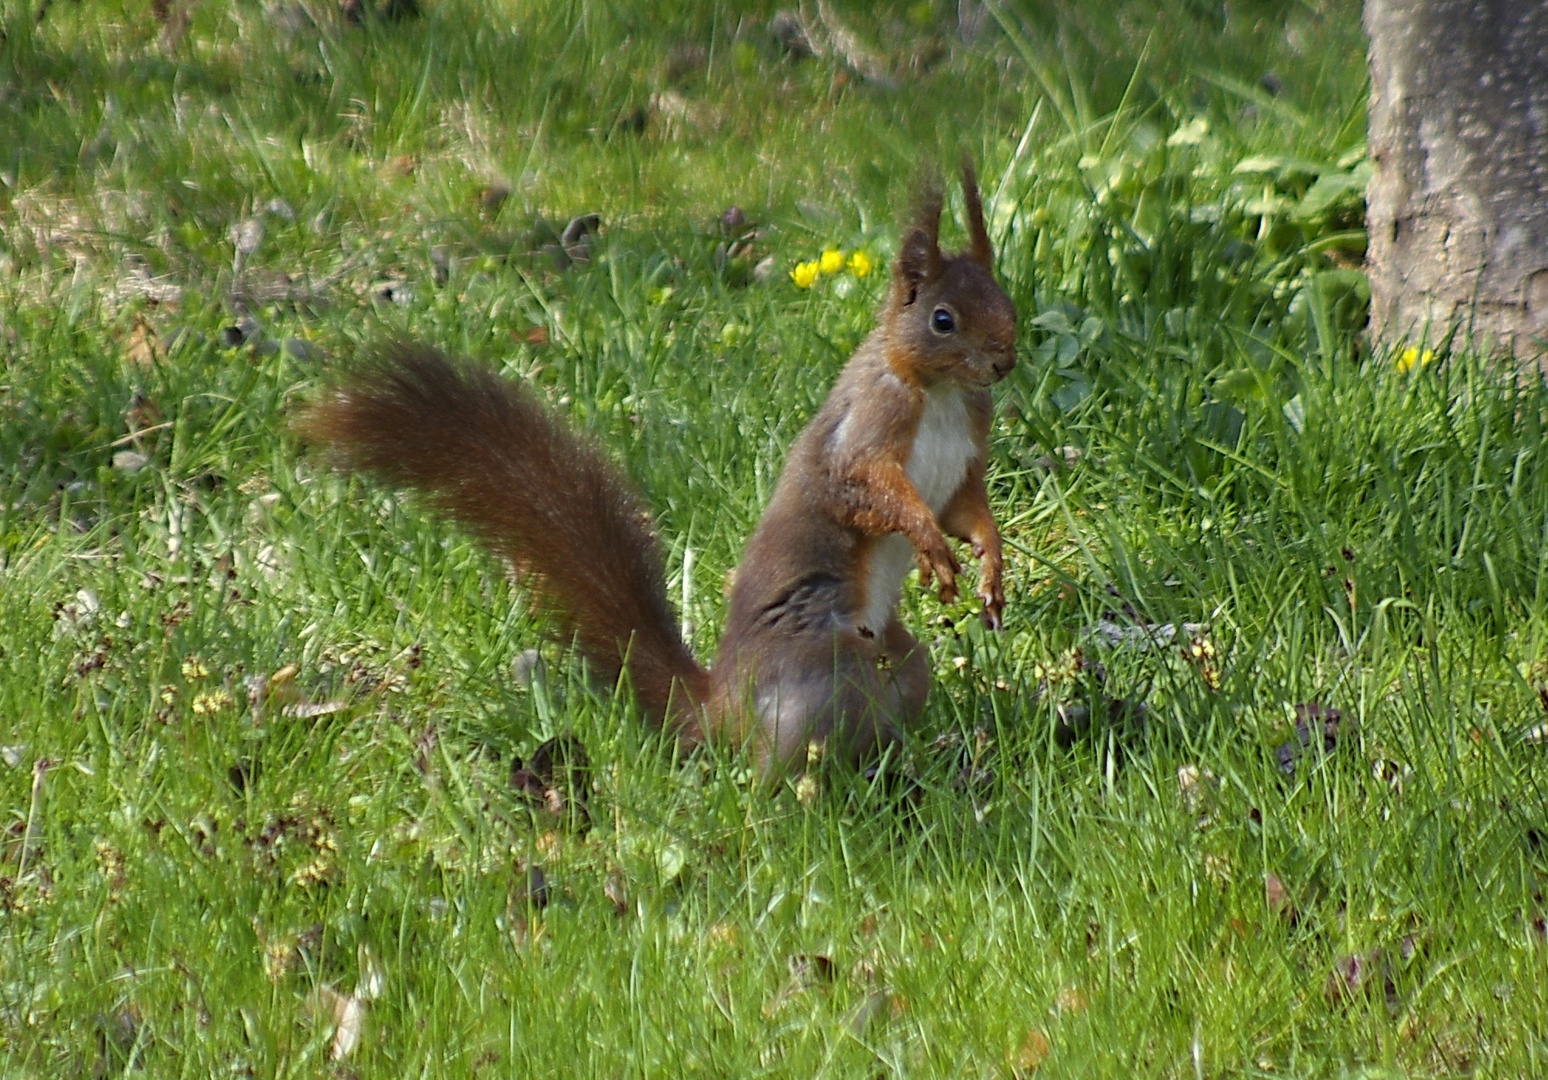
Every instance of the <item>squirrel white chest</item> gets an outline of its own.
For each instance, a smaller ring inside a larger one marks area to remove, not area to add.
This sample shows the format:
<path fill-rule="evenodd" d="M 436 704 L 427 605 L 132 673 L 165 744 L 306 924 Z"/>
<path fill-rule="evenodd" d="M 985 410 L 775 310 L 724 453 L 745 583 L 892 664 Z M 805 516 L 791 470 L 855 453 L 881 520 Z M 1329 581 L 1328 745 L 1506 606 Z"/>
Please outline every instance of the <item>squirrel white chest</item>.
<path fill-rule="evenodd" d="M 927 391 L 926 401 L 905 470 L 923 500 L 938 516 L 960 486 L 975 450 L 970 420 L 962 390 L 949 385 Z"/>
<path fill-rule="evenodd" d="M 939 515 L 960 487 L 975 451 L 972 427 L 963 392 L 952 385 L 929 390 L 905 470 L 919 494 L 934 514 Z M 873 548 L 867 569 L 864 602 L 856 623 L 878 634 L 884 629 L 898 601 L 902 580 L 914 563 L 913 547 L 905 537 L 895 533 L 882 538 Z"/>

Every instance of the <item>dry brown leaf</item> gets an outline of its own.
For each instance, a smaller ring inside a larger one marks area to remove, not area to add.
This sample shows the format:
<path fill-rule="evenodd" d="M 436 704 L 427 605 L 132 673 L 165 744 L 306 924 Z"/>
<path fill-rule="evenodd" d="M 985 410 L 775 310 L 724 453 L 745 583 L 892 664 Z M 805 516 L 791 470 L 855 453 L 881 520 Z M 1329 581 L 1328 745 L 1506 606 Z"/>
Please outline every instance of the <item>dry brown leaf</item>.
<path fill-rule="evenodd" d="M 830 957 L 819 954 L 797 954 L 789 958 L 790 977 L 780 991 L 763 1006 L 764 1017 L 772 1018 L 797 996 L 818 986 L 831 984 L 836 976 L 836 967 Z"/>
<path fill-rule="evenodd" d="M 307 703 L 299 703 L 283 706 L 282 715 L 298 719 L 311 719 L 334 714 L 343 711 L 349 707 L 349 702 L 337 700 L 336 701 Z"/>
<path fill-rule="evenodd" d="M 1265 899 L 1270 912 L 1292 922 L 1297 918 L 1297 913 L 1288 891 L 1276 874 L 1267 871 L 1264 876 Z"/>
<path fill-rule="evenodd" d="M 1338 959 L 1330 972 L 1325 992 L 1328 999 L 1333 1002 L 1348 1001 L 1362 994 L 1370 994 L 1382 989 L 1389 998 L 1395 997 L 1396 990 L 1386 959 L 1378 948 L 1369 951 L 1349 954 Z"/>
<path fill-rule="evenodd" d="M 1029 1029 L 1021 1045 L 1015 1053 L 1010 1063 L 1012 1075 L 1019 1080 L 1035 1072 L 1046 1058 L 1050 1049 L 1049 1041 L 1043 1031 L 1035 1027 Z"/>
<path fill-rule="evenodd" d="M 1056 1008 L 1061 1013 L 1079 1013 L 1084 1011 L 1087 1007 L 1088 1002 L 1084 992 L 1078 987 L 1070 986 L 1062 989 L 1056 997 Z"/>
<path fill-rule="evenodd" d="M 153 366 L 160 356 L 157 334 L 149 319 L 144 314 L 138 314 L 135 318 L 124 352 L 125 359 L 134 366 L 145 368 Z"/>
<path fill-rule="evenodd" d="M 621 871 L 615 869 L 610 871 L 604 883 L 603 890 L 606 897 L 612 904 L 616 913 L 621 917 L 627 914 L 630 906 L 623 876 Z"/>
<path fill-rule="evenodd" d="M 897 86 L 897 82 L 883 58 L 863 45 L 858 36 L 840 21 L 825 0 L 818 0 L 818 12 L 832 50 L 857 74 L 868 81 L 884 87 L 893 88 Z"/>
<path fill-rule="evenodd" d="M 372 1001 L 380 998 L 385 991 L 386 977 L 381 965 L 370 948 L 361 942 L 357 947 L 357 987 L 354 996 L 362 1001 Z"/>

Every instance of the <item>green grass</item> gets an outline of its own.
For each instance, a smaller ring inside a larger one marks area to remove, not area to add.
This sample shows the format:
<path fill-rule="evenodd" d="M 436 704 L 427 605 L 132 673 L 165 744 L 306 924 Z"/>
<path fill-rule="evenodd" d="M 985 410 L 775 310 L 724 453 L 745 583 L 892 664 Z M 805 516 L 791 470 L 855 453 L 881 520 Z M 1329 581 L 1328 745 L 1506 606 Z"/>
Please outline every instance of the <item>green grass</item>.
<path fill-rule="evenodd" d="M 996 4 L 964 44 L 954 4 L 835 5 L 837 15 L 897 76 L 878 86 L 834 58 L 785 59 L 765 31 L 774 5 L 426 2 L 423 18 L 349 25 L 326 4 L 200 3 L 183 40 L 165 46 L 148 5 L 6 2 L 0 73 L 0 1066 L 5 1076 L 874 1076 L 1526 1076 L 1548 1066 L 1543 696 L 1548 680 L 1548 398 L 1538 376 L 1515 377 L 1445 343 L 1409 370 L 1363 340 L 1364 47 L 1355 3 Z M 990 491 L 1010 547 L 1005 634 L 909 586 L 904 616 L 932 645 L 936 690 L 907 755 L 920 787 L 913 805 L 843 774 L 770 790 L 729 750 L 683 760 L 632 720 L 628 699 L 588 685 L 489 558 L 390 492 L 328 474 L 287 432 L 293 409 L 363 345 L 402 332 L 508 367 L 613 450 L 658 509 L 675 597 L 693 550 L 688 617 L 702 654 L 719 634 L 722 588 L 792 440 L 870 324 L 884 275 L 794 287 L 785 272 L 830 244 L 886 260 L 918 175 L 967 149 L 980 163 L 1007 288 L 1022 312 L 1021 368 L 999 390 Z M 568 831 L 510 790 L 511 760 L 566 731 L 591 755 L 590 830 Z M 1337 744 L 1279 769 L 1297 705 L 1340 709 Z M 590 264 L 558 270 L 546 231 L 590 210 L 604 221 Z M 332 1061 L 334 1003 L 358 990 L 366 1004 L 359 1046 Z M 751 255 L 726 264 L 717 217 L 733 204 L 761 227 Z M 1201 624 L 1160 647 L 1105 642 L 1101 624 Z M 288 691 L 265 698 L 252 680 L 294 665 Z M 535 647 L 545 674 L 526 685 L 511 661 Z M 1059 712 L 1083 704 L 1096 718 L 1071 740 Z M 229 348 L 221 333 L 245 316 L 262 334 Z M 547 907 L 530 903 L 532 865 L 547 881 Z M 341 706 L 308 718 L 285 704 Z"/>

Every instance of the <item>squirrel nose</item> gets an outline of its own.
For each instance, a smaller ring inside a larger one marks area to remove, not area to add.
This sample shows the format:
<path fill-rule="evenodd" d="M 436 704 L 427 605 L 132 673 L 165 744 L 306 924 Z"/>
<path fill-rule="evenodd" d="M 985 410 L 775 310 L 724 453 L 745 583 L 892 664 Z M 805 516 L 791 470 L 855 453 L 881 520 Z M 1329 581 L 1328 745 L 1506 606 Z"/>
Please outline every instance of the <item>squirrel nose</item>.
<path fill-rule="evenodd" d="M 1016 359 L 1013 353 L 1009 353 L 995 359 L 991 364 L 998 378 L 1004 378 L 1016 365 Z"/>

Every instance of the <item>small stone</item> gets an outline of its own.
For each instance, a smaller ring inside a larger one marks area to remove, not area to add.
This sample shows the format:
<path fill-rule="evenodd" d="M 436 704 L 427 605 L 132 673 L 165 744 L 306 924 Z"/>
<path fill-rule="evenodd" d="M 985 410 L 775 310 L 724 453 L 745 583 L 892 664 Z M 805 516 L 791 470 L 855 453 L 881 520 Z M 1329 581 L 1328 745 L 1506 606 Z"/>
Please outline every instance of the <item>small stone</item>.
<path fill-rule="evenodd" d="M 480 191 L 478 201 L 482 211 L 488 214 L 493 214 L 497 213 L 512 193 L 511 188 L 506 184 L 496 182 L 485 187 Z"/>
<path fill-rule="evenodd" d="M 232 227 L 228 235 L 239 257 L 245 257 L 255 252 L 264 237 L 264 226 L 260 218 L 249 218 Z"/>
<path fill-rule="evenodd" d="M 848 1025 L 850 1031 L 858 1038 L 863 1036 L 877 1018 L 889 1011 L 894 999 L 890 991 L 881 988 L 872 992 L 854 1009 L 849 1018 Z"/>
<path fill-rule="evenodd" d="M 517 655 L 512 662 L 512 674 L 518 684 L 524 687 L 530 686 L 534 681 L 543 678 L 544 668 L 541 655 L 537 649 L 529 648 Z"/>
<path fill-rule="evenodd" d="M 245 317 L 236 324 L 225 328 L 220 332 L 220 338 L 222 345 L 228 348 L 235 348 L 253 340 L 261 335 L 261 329 L 255 320 L 249 317 Z"/>
<path fill-rule="evenodd" d="M 132 450 L 124 450 L 114 453 L 112 460 L 112 467 L 117 470 L 131 474 L 138 472 L 149 463 L 149 459 L 142 453 Z"/>
<path fill-rule="evenodd" d="M 1178 787 L 1184 803 L 1190 812 L 1197 812 L 1215 786 L 1216 778 L 1211 770 L 1189 763 L 1179 767 L 1177 777 Z"/>
<path fill-rule="evenodd" d="M 1341 709 L 1317 703 L 1303 703 L 1295 707 L 1295 738 L 1276 747 L 1275 753 L 1278 766 L 1285 775 L 1293 777 L 1299 758 L 1316 742 L 1320 743 L 1322 754 L 1331 754 L 1335 748 L 1343 726 Z"/>
<path fill-rule="evenodd" d="M 804 59 L 818 56 L 819 52 L 813 44 L 810 35 L 800 14 L 790 9 L 784 9 L 775 13 L 769 24 L 769 32 L 781 49 L 795 59 Z"/>
<path fill-rule="evenodd" d="M 548 905 L 550 898 L 549 888 L 542 868 L 535 864 L 530 867 L 528 874 L 528 884 L 526 896 L 527 901 L 533 908 L 542 909 Z"/>

